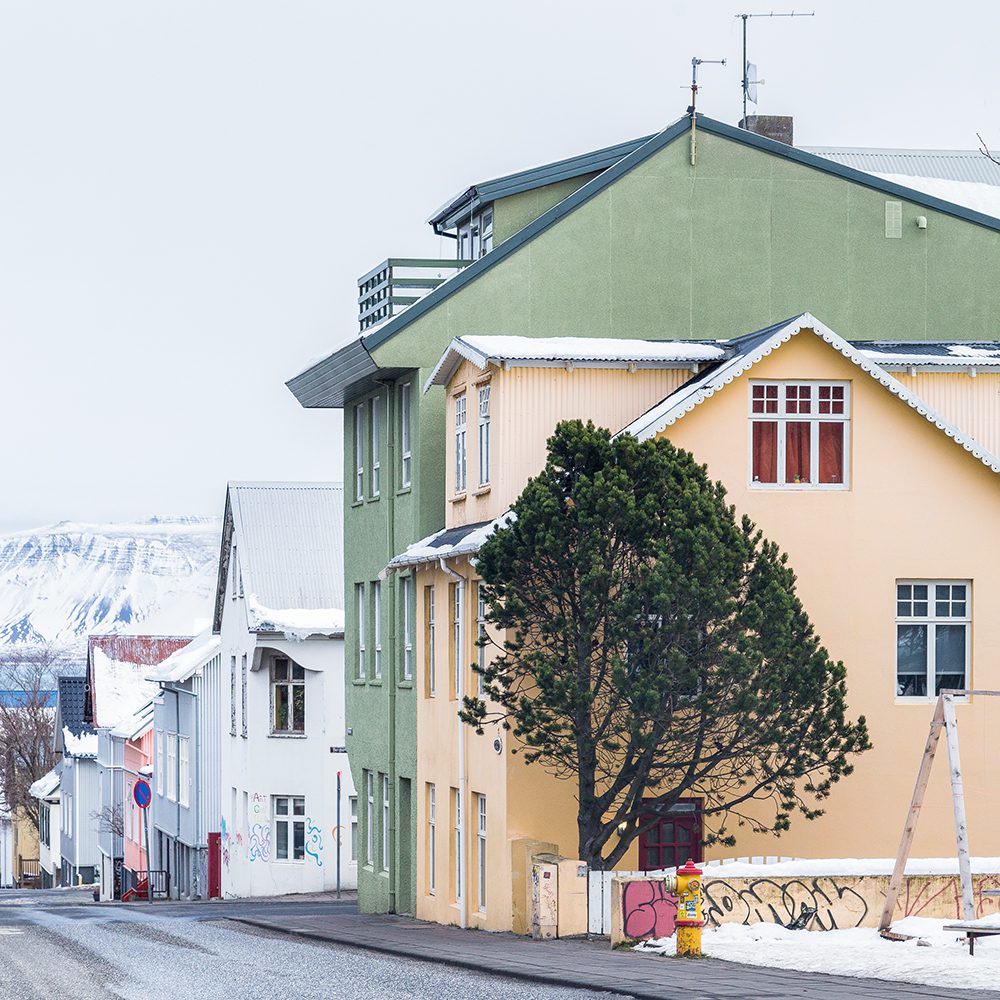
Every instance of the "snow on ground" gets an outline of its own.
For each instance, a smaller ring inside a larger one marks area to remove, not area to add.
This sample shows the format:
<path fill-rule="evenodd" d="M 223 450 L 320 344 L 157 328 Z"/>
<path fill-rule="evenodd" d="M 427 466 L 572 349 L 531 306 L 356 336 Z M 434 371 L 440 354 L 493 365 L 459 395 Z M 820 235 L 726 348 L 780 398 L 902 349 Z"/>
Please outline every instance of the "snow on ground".
<path fill-rule="evenodd" d="M 965 936 L 942 929 L 951 921 L 909 916 L 894 923 L 893 932 L 915 936 L 912 940 L 897 942 L 882 939 L 876 929 L 858 928 L 829 931 L 791 931 L 777 924 L 759 923 L 751 925 L 727 924 L 703 932 L 702 949 L 705 956 L 755 966 L 916 983 L 934 986 L 1000 991 L 1000 937 L 978 939 L 975 956 L 970 956 Z M 638 944 L 635 949 L 670 956 L 675 955 L 676 937 Z M 986 926 L 1000 926 L 1000 917 L 992 916 L 973 922 Z"/>
<path fill-rule="evenodd" d="M 790 859 L 768 863 L 753 863 L 748 860 L 737 860 L 718 863 L 708 861 L 702 865 L 706 878 L 753 878 L 825 876 L 834 875 L 844 876 L 891 875 L 895 860 L 890 858 L 846 859 L 829 859 Z M 957 856 L 941 858 L 909 858 L 905 868 L 905 875 L 954 875 L 958 873 Z M 973 873 L 1000 873 L 1000 857 L 972 857 L 970 861 Z"/>

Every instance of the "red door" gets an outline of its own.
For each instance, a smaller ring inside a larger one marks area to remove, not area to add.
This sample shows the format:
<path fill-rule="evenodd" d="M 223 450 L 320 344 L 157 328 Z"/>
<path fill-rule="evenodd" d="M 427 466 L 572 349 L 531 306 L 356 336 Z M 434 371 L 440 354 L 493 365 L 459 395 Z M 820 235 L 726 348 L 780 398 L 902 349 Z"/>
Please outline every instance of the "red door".
<path fill-rule="evenodd" d="M 221 836 L 219 832 L 208 833 L 208 892 L 209 898 L 219 898 L 221 894 Z"/>
<path fill-rule="evenodd" d="M 700 801 L 693 799 L 683 799 L 674 804 L 666 814 L 660 817 L 659 821 L 639 835 L 639 870 L 650 871 L 683 866 L 689 858 L 698 863 L 702 858 Z M 647 822 L 644 817 L 639 823 Z"/>

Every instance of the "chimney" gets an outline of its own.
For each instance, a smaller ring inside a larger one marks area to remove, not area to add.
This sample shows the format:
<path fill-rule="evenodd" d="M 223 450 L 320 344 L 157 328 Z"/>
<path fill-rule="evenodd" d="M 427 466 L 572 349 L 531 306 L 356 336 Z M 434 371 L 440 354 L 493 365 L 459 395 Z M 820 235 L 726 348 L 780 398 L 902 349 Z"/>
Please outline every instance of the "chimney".
<path fill-rule="evenodd" d="M 793 145 L 793 118 L 789 116 L 757 115 L 746 116 L 740 123 L 739 127 L 751 132 L 788 145 Z"/>

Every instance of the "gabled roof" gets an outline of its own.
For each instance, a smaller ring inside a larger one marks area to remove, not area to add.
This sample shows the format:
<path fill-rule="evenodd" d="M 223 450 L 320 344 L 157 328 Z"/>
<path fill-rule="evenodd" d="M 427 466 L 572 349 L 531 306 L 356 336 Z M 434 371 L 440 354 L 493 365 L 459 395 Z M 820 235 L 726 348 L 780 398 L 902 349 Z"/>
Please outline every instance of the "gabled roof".
<path fill-rule="evenodd" d="M 194 638 L 190 643 L 173 653 L 145 674 L 147 680 L 160 683 L 182 683 L 201 670 L 216 656 L 221 648 L 221 639 L 212 633 L 212 629 L 207 629 Z"/>
<path fill-rule="evenodd" d="M 353 380 L 370 379 L 378 369 L 369 353 L 391 339 L 421 316 L 430 311 L 585 204 L 639 165 L 690 130 L 691 116 L 685 115 L 657 134 L 646 140 L 512 236 L 399 314 L 394 316 L 359 339 L 355 339 L 285 383 L 304 407 L 342 406 Z M 956 204 L 819 155 L 698 115 L 696 124 L 700 130 L 915 204 L 952 216 L 1000 233 L 1000 219 Z"/>
<path fill-rule="evenodd" d="M 217 588 L 213 631 L 219 633 L 226 599 L 230 557 L 234 547 L 252 631 L 290 631 L 309 630 L 315 633 L 342 632 L 344 599 L 343 486 L 331 483 L 249 482 L 228 484 Z"/>
<path fill-rule="evenodd" d="M 446 385 L 463 360 L 468 360 L 482 370 L 491 364 L 509 367 L 570 367 L 652 369 L 684 368 L 724 358 L 724 350 L 715 343 L 699 341 L 665 341 L 601 338 L 577 338 L 571 337 L 533 338 L 520 336 L 466 335 L 453 340 L 425 384 L 425 392 L 431 385 Z"/>
<path fill-rule="evenodd" d="M 731 357 L 696 376 L 619 432 L 631 434 L 642 440 L 653 437 L 683 417 L 803 330 L 811 330 L 865 372 L 995 472 L 1000 473 L 1000 460 L 926 404 L 923 400 L 896 380 L 884 369 L 808 312 L 731 342 L 734 351 Z"/>

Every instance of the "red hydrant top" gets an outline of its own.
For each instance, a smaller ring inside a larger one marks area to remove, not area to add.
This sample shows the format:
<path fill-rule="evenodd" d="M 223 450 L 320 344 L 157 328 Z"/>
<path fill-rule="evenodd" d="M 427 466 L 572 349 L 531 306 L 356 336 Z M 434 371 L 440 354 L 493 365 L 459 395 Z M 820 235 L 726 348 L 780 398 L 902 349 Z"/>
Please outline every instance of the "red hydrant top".
<path fill-rule="evenodd" d="M 677 875 L 692 876 L 699 876 L 703 874 L 703 872 L 700 868 L 696 867 L 692 859 L 689 858 L 684 866 L 677 869 Z"/>

